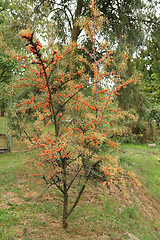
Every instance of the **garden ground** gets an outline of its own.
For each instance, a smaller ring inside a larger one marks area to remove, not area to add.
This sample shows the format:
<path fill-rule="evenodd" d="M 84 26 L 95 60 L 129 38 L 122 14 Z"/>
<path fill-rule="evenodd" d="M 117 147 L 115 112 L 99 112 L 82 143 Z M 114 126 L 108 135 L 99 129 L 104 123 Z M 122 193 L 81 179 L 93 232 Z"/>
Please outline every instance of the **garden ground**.
<path fill-rule="evenodd" d="M 69 228 L 65 230 L 61 228 L 61 208 L 62 202 L 60 194 L 54 188 L 44 191 L 44 187 L 36 185 L 34 177 L 30 177 L 34 171 L 33 167 L 28 163 L 28 159 L 32 158 L 35 153 L 25 151 L 20 148 L 15 152 L 2 154 L 0 156 L 0 238 L 4 240 L 20 239 L 25 240 L 48 240 L 67 240 L 71 239 L 92 240 L 96 239 L 101 240 L 106 239 L 119 240 L 123 239 L 156 240 L 160 239 L 160 163 L 158 159 L 160 156 L 160 145 L 153 149 L 145 145 L 122 144 L 120 150 L 120 163 L 127 171 L 135 172 L 136 176 L 141 183 L 140 187 L 128 182 L 125 190 L 129 200 L 128 202 L 125 197 L 116 192 L 116 193 L 110 196 L 106 187 L 103 183 L 90 181 L 88 187 L 83 196 L 79 204 L 73 213 L 69 218 Z M 31 190 L 37 198 L 28 198 Z"/>

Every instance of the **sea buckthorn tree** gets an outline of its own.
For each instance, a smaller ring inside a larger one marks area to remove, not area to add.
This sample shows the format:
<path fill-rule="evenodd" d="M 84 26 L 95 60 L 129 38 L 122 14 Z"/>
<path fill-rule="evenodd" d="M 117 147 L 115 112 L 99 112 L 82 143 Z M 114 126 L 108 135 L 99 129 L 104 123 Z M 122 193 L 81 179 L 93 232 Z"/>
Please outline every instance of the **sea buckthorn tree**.
<path fill-rule="evenodd" d="M 90 38 L 91 50 L 89 51 L 82 46 L 75 43 L 65 46 L 61 54 L 55 49 L 48 49 L 48 52 L 44 51 L 40 41 L 35 39 L 34 33 L 24 33 L 22 37 L 27 41 L 27 44 L 34 58 L 30 62 L 23 59 L 23 67 L 27 68 L 30 72 L 29 78 L 23 79 L 18 79 L 18 88 L 28 88 L 30 89 L 22 100 L 18 104 L 16 113 L 21 129 L 29 140 L 31 149 L 37 148 L 39 155 L 37 167 L 41 169 L 37 181 L 42 177 L 48 187 L 55 186 L 60 192 L 63 198 L 63 213 L 62 224 L 65 229 L 68 225 L 68 218 L 78 204 L 84 190 L 90 177 L 95 176 L 100 180 L 104 182 L 109 189 L 112 184 L 120 188 L 123 178 L 129 177 L 130 174 L 125 173 L 119 168 L 116 160 L 108 154 L 105 147 L 117 150 L 117 144 L 109 138 L 111 129 L 108 123 L 108 119 L 110 108 L 113 104 L 113 99 L 115 94 L 119 94 L 117 91 L 136 79 L 125 82 L 120 78 L 121 70 L 127 57 L 126 53 L 123 60 L 120 64 L 118 72 L 110 71 L 113 62 L 112 53 L 108 46 L 108 43 L 104 43 L 101 37 L 103 18 L 100 16 L 94 0 L 91 7 L 92 13 L 91 18 L 83 18 L 78 24 L 84 26 L 86 36 Z M 32 126 L 28 127 L 21 124 L 27 115 L 34 126 L 34 137 Z M 71 61 L 74 54 L 76 54 L 75 62 Z M 50 54 L 49 58 L 45 57 Z"/>

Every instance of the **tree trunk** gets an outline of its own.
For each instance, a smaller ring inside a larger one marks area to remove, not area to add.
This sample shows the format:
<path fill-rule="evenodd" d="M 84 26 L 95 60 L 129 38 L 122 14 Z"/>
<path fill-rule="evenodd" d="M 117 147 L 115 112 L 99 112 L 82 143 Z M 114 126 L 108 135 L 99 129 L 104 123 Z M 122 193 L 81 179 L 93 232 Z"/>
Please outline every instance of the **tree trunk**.
<path fill-rule="evenodd" d="M 82 157 L 82 162 L 84 170 L 85 177 L 89 176 L 88 175 L 89 169 L 89 159 L 86 159 L 86 157 Z"/>
<path fill-rule="evenodd" d="M 73 27 L 71 31 L 71 41 L 75 43 L 77 43 L 77 41 L 78 37 L 81 32 L 81 30 L 79 26 L 77 25 L 77 21 L 78 19 L 81 15 L 83 5 L 83 1 L 85 0 L 77 0 L 77 6 L 75 12 L 74 20 L 73 23 Z M 72 72 L 74 78 L 74 74 L 76 73 L 76 65 L 77 59 L 76 61 L 77 55 L 77 51 L 75 48 L 72 54 L 72 61 L 70 65 L 70 72 Z"/>
<path fill-rule="evenodd" d="M 63 214 L 62 225 L 64 229 L 65 227 L 65 230 L 68 226 L 67 218 L 69 217 L 67 216 L 68 210 L 68 196 L 67 181 L 67 173 L 66 171 L 67 165 L 65 157 L 62 161 L 63 177 Z"/>
<path fill-rule="evenodd" d="M 75 16 L 74 20 L 73 27 L 71 34 L 71 41 L 76 42 L 77 42 L 77 39 L 81 31 L 80 27 L 76 25 L 76 23 L 78 19 L 81 15 L 83 5 L 83 1 L 85 0 L 77 0 L 77 7 L 75 11 Z"/>
<path fill-rule="evenodd" d="M 67 191 L 65 192 L 64 193 L 63 198 L 64 196 L 63 203 L 63 214 L 62 225 L 65 230 L 68 226 L 67 217 L 68 203 L 68 195 Z"/>

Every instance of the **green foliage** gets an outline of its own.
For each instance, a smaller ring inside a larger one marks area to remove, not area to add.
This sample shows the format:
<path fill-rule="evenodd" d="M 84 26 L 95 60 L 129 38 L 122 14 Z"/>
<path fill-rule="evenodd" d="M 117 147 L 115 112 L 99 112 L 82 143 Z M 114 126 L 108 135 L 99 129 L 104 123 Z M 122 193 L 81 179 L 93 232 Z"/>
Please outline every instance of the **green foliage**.
<path fill-rule="evenodd" d="M 105 1 L 98 1 L 98 6 L 101 12 L 105 15 L 108 20 L 105 25 L 105 28 L 106 32 L 109 32 L 111 39 L 116 42 L 117 40 L 120 44 L 120 42 L 125 39 L 127 43 L 131 43 L 131 42 L 136 45 L 142 43 L 143 36 L 142 31 L 142 25 L 140 25 L 138 21 L 134 20 L 135 21 L 131 21 L 135 18 L 142 22 L 144 15 L 140 15 L 140 13 L 144 7 L 144 3 L 140 0 L 133 1 L 129 1 L 127 0 L 118 2 L 116 1 L 107 1 L 103 0 Z M 139 12 L 139 14 L 137 14 L 137 9 Z M 112 39 L 115 38 L 114 40 Z"/>
<path fill-rule="evenodd" d="M 151 34 L 151 39 L 147 41 L 145 48 L 142 48 L 140 52 L 139 56 L 136 61 L 137 61 L 137 68 L 142 74 L 142 83 L 143 83 L 142 87 L 142 91 L 146 94 L 147 98 L 152 105 L 155 106 L 160 100 L 160 89 L 159 85 L 160 77 L 160 67 L 159 63 L 160 59 L 160 55 L 159 51 L 160 47 L 160 38 L 159 34 L 160 24 L 157 20 L 157 23 L 156 27 L 155 25 Z"/>
<path fill-rule="evenodd" d="M 1 134 L 5 134 L 7 131 L 8 122 L 7 117 L 0 117 L 0 132 Z"/>
<path fill-rule="evenodd" d="M 143 27 L 142 23 L 151 28 L 156 22 L 154 11 L 156 8 L 156 3 L 152 3 L 151 1 L 147 1 L 147 4 L 140 0 L 132 1 L 127 0 L 118 2 L 113 0 L 109 1 L 102 0 L 97 2 L 97 6 L 102 14 L 106 19 L 104 26 L 104 36 L 108 38 L 109 37 L 113 43 L 120 42 L 125 40 L 129 43 L 137 46 L 141 44 L 144 37 L 143 34 Z M 59 42 L 65 42 L 74 32 L 76 36 L 76 41 L 82 30 L 80 30 L 74 31 L 74 24 L 76 24 L 76 19 L 82 17 L 87 16 L 91 16 L 91 12 L 89 6 L 91 2 L 88 0 L 79 0 L 75 1 L 67 0 L 61 0 L 57 3 L 56 1 L 48 1 L 47 3 L 43 0 L 35 0 L 37 1 L 29 0 L 33 5 L 35 14 L 34 19 L 35 23 L 39 19 L 43 19 L 50 14 L 50 19 L 49 24 L 54 23 L 52 31 L 57 37 Z"/>

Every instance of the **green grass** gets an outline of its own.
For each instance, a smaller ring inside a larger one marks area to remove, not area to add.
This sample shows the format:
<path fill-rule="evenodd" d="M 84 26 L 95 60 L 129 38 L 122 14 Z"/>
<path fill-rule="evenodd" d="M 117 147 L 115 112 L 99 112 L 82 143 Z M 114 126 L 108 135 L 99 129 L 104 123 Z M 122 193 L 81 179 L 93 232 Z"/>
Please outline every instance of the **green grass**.
<path fill-rule="evenodd" d="M 133 202 L 127 203 L 124 198 L 118 194 L 109 197 L 108 191 L 105 186 L 100 183 L 94 186 L 93 181 L 89 183 L 88 187 L 79 204 L 73 213 L 69 218 L 69 227 L 66 231 L 61 228 L 61 223 L 62 203 L 60 194 L 53 188 L 46 192 L 42 197 L 34 199 L 28 197 L 30 191 L 34 191 L 37 194 L 41 194 L 43 190 L 42 186 L 37 187 L 34 180 L 31 175 L 34 171 L 31 165 L 26 164 L 27 160 L 36 156 L 36 152 L 19 152 L 3 154 L 0 155 L 0 239 L 5 240 L 13 239 L 36 240 L 45 240 L 43 239 L 57 240 L 66 239 L 64 240 L 75 239 L 85 240 L 106 239 L 118 240 L 121 239 L 131 239 L 128 237 L 132 234 L 140 240 L 156 240 L 160 239 L 160 215 L 158 206 L 159 204 L 159 194 L 160 186 L 159 182 L 160 172 L 160 164 L 158 160 L 160 148 L 154 149 L 142 145 L 122 144 L 120 154 L 120 162 L 123 167 L 131 171 L 136 172 L 138 178 L 142 183 L 143 188 L 139 189 L 134 188 L 134 192 L 128 192 Z M 149 214 L 144 210 L 148 210 Z"/>
<path fill-rule="evenodd" d="M 148 193 L 156 199 L 160 204 L 160 163 L 158 160 L 160 157 L 160 146 L 158 145 L 157 144 L 156 148 L 151 148 L 146 145 L 141 145 L 123 144 L 121 148 L 121 152 L 120 161 L 123 167 L 129 170 L 134 172 L 138 175 L 140 180 Z"/>
<path fill-rule="evenodd" d="M 8 122 L 7 117 L 0 117 L 0 149 L 7 149 L 8 143 L 8 138 L 7 134 L 8 126 Z M 5 134 L 6 136 L 3 135 Z"/>
<path fill-rule="evenodd" d="M 7 126 L 8 122 L 7 117 L 0 117 L 0 134 L 6 134 L 7 133 L 8 125 Z"/>

